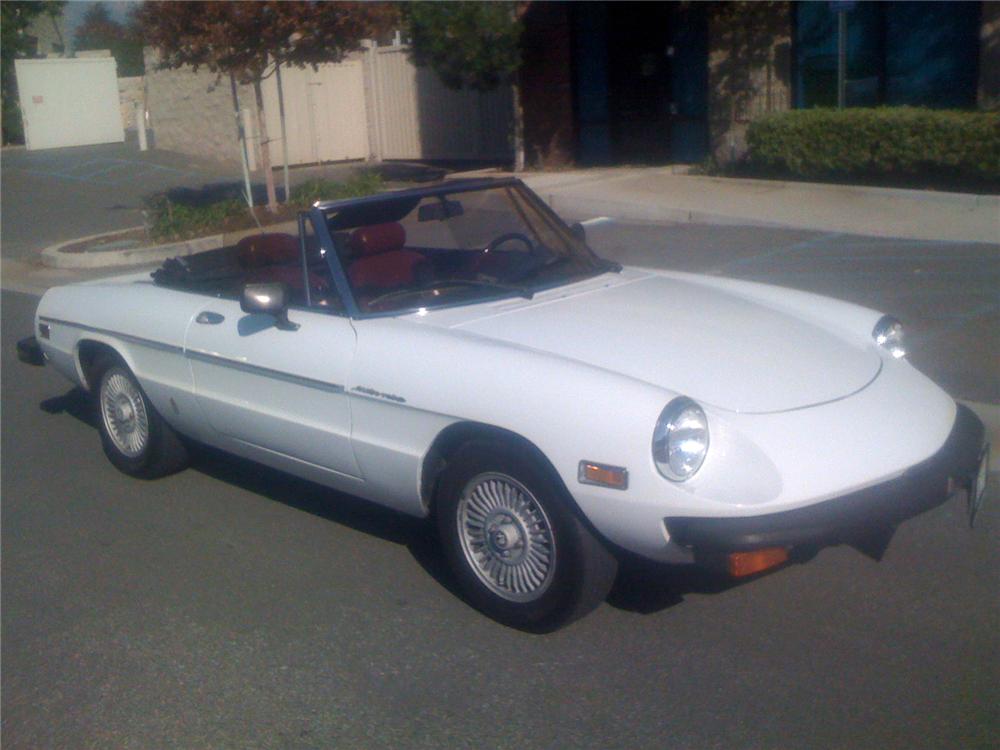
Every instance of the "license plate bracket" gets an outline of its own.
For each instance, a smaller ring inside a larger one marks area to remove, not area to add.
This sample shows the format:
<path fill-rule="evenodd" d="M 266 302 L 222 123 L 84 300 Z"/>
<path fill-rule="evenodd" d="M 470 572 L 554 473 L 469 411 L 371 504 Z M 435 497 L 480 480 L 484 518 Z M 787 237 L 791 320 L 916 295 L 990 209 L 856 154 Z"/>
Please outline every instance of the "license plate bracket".
<path fill-rule="evenodd" d="M 974 527 L 976 518 L 984 503 L 989 474 L 990 444 L 986 442 L 980 455 L 976 473 L 971 478 L 968 493 L 967 504 L 970 528 Z"/>

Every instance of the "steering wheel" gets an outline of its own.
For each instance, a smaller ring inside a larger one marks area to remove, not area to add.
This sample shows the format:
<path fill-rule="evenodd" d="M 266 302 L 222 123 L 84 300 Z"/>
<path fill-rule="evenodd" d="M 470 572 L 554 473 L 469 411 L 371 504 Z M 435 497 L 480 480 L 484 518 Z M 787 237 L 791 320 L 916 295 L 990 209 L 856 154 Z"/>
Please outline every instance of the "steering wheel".
<path fill-rule="evenodd" d="M 486 244 L 482 251 L 484 254 L 498 250 L 499 246 L 512 241 L 517 241 L 523 244 L 526 250 L 531 254 L 534 250 L 534 246 L 529 237 L 519 232 L 508 232 L 500 235 Z"/>

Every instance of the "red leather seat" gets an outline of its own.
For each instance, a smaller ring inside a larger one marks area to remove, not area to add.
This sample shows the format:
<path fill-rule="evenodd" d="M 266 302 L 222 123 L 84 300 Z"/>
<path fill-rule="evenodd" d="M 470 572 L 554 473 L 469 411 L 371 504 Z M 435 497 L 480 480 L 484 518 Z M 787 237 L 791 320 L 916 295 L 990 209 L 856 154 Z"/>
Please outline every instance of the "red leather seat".
<path fill-rule="evenodd" d="M 236 254 L 239 264 L 248 271 L 244 275 L 244 281 L 250 283 L 283 283 L 289 286 L 294 304 L 303 304 L 305 299 L 299 240 L 295 236 L 284 233 L 267 233 L 247 236 L 237 243 Z M 314 271 L 309 271 L 310 288 L 313 293 L 330 291 L 330 285 L 327 279 Z"/>
<path fill-rule="evenodd" d="M 396 221 L 356 228 L 349 239 L 349 249 L 356 258 L 348 268 L 348 277 L 355 288 L 373 287 L 382 289 L 399 287 L 413 282 L 416 277 L 417 267 L 427 259 L 419 253 L 404 249 L 406 235 L 404 227 Z"/>
<path fill-rule="evenodd" d="M 299 262 L 300 256 L 299 240 L 295 236 L 285 233 L 266 233 L 246 236 L 236 244 L 236 253 L 239 264 L 244 268 L 259 268 L 264 266 L 290 264 Z"/>

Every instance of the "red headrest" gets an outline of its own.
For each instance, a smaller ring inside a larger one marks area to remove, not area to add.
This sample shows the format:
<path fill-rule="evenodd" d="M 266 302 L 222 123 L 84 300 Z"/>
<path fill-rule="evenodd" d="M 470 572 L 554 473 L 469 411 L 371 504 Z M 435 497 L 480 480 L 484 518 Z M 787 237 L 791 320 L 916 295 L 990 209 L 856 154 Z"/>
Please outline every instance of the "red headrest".
<path fill-rule="evenodd" d="M 401 249 L 405 245 L 406 235 L 404 227 L 396 221 L 356 228 L 350 238 L 350 248 L 355 256 L 368 256 Z"/>
<path fill-rule="evenodd" d="M 240 240 L 236 246 L 237 259 L 243 268 L 255 268 L 263 266 L 289 263 L 293 263 L 299 260 L 300 254 L 299 240 L 291 234 L 281 233 L 267 233 L 247 236 Z"/>

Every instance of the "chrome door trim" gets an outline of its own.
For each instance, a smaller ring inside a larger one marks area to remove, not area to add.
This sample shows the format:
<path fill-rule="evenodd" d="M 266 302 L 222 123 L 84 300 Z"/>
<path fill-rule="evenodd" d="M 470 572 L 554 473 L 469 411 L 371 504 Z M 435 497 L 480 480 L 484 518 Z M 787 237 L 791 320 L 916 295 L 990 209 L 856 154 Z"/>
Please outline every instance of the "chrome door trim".
<path fill-rule="evenodd" d="M 184 352 L 186 357 L 193 360 L 228 368 L 301 386 L 333 393 L 344 393 L 346 389 L 343 385 L 317 380 L 229 358 L 206 351 L 189 349 Z"/>

